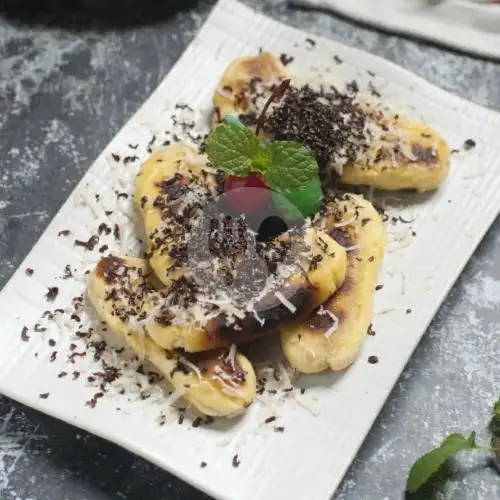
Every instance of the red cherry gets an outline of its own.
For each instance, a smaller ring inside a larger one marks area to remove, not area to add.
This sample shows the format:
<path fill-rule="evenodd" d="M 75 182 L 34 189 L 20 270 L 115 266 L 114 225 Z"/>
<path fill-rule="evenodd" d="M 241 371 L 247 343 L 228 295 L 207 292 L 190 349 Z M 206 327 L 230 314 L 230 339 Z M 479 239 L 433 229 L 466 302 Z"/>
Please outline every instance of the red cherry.
<path fill-rule="evenodd" d="M 254 172 L 245 177 L 231 176 L 227 178 L 225 189 L 226 189 L 226 196 L 229 206 L 236 211 L 250 213 L 256 211 L 261 207 L 265 205 L 271 195 L 271 192 L 266 184 L 263 182 L 259 173 Z"/>

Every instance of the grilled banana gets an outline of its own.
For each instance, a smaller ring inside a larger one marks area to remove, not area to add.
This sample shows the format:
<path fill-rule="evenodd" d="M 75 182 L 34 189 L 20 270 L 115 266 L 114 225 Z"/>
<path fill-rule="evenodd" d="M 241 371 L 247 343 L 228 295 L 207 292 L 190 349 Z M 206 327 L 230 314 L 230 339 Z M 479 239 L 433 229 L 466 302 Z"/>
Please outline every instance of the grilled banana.
<path fill-rule="evenodd" d="M 197 196 L 204 198 L 216 195 L 216 179 L 205 164 L 204 158 L 195 150 L 189 146 L 177 144 L 169 146 L 151 154 L 141 167 L 135 183 L 134 201 L 142 216 L 148 243 L 149 261 L 157 276 L 165 285 L 169 285 L 174 278 L 183 274 L 182 266 L 172 269 L 176 260 L 170 255 L 175 255 L 176 248 L 173 242 L 182 230 L 176 221 L 167 219 L 165 212 L 170 210 L 174 219 L 183 204 L 185 194 L 194 181 L 203 176 L 203 187 Z M 163 201 L 166 195 L 171 205 L 167 207 Z"/>
<path fill-rule="evenodd" d="M 223 75 L 213 97 L 213 103 L 212 122 L 213 126 L 222 121 L 226 116 L 231 115 L 237 116 L 241 114 L 245 114 L 261 100 L 270 95 L 270 88 L 279 83 L 282 79 L 287 77 L 287 72 L 283 64 L 268 52 L 263 52 L 257 56 L 237 58 L 227 69 Z M 252 98 L 249 92 L 250 88 L 254 90 Z"/>
<path fill-rule="evenodd" d="M 348 264 L 346 278 L 341 288 L 318 309 L 305 319 L 281 328 L 281 341 L 284 352 L 293 367 L 304 373 L 315 373 L 330 369 L 336 372 L 345 369 L 354 361 L 365 338 L 371 321 L 374 289 L 379 269 L 383 256 L 387 238 L 384 225 L 379 215 L 370 202 L 357 195 L 345 195 L 345 199 L 328 206 L 329 215 L 325 219 L 325 229 L 334 239 L 348 249 Z"/>
<path fill-rule="evenodd" d="M 279 103 L 273 103 L 267 113 L 268 117 L 263 133 L 275 139 L 299 141 L 315 152 L 321 168 L 345 184 L 370 186 L 383 190 L 415 190 L 421 192 L 435 190 L 449 174 L 450 154 L 446 141 L 429 126 L 375 109 L 367 103 L 358 102 L 351 94 L 344 94 L 327 85 L 323 85 L 315 92 L 310 85 L 291 88 Z M 283 65 L 268 52 L 258 56 L 239 58 L 231 63 L 214 94 L 214 125 L 229 115 L 238 116 L 249 127 L 254 128 L 258 116 L 270 95 L 273 84 L 289 77 Z M 235 88 L 234 95 L 228 90 Z"/>
<path fill-rule="evenodd" d="M 252 366 L 246 357 L 236 351 L 225 353 L 220 351 L 205 353 L 200 356 L 182 356 L 178 352 L 162 350 L 139 325 L 151 311 L 150 296 L 154 291 L 146 278 L 151 271 L 146 260 L 131 258 L 121 258 L 110 256 L 102 258 L 89 278 L 87 292 L 92 303 L 102 320 L 136 352 L 154 364 L 163 376 L 172 384 L 174 388 L 182 393 L 184 398 L 204 414 L 216 417 L 230 417 L 239 413 L 251 403 L 256 391 L 256 377 Z"/>
<path fill-rule="evenodd" d="M 342 170 L 341 181 L 346 184 L 371 186 L 378 189 L 395 191 L 402 190 L 415 190 L 419 192 L 431 191 L 437 189 L 449 173 L 450 159 L 450 151 L 444 139 L 433 129 L 424 123 L 413 122 L 396 116 L 376 118 L 380 126 L 389 131 L 381 133 L 381 139 L 371 145 L 365 160 L 345 165 Z"/>
<path fill-rule="evenodd" d="M 160 347 L 167 349 L 182 349 L 188 352 L 200 352 L 233 343 L 241 343 L 272 332 L 284 322 L 290 321 L 307 314 L 330 296 L 343 283 L 346 266 L 346 251 L 324 232 L 309 228 L 296 235 L 288 234 L 269 244 L 265 253 L 258 255 L 248 251 L 257 246 L 255 235 L 245 224 L 244 220 L 238 220 L 236 229 L 226 227 L 227 217 L 216 210 L 210 213 L 218 197 L 216 177 L 197 163 L 200 156 L 182 146 L 172 146 L 156 153 L 143 164 L 137 181 L 135 199 L 143 216 L 149 243 L 151 266 L 166 287 L 153 295 L 158 307 L 163 310 L 162 317 L 171 316 L 170 320 L 150 321 L 147 325 L 148 333 Z M 278 268 L 281 263 L 275 261 L 275 255 L 290 254 L 295 246 L 297 254 L 288 268 L 288 275 L 266 293 L 264 289 L 269 275 L 267 268 L 260 277 L 263 288 L 238 300 L 223 295 L 228 281 L 242 280 L 242 285 L 233 287 L 236 293 L 250 286 L 249 282 L 259 282 L 259 276 L 254 278 L 255 271 L 263 261 Z M 219 230 L 214 232 L 213 222 L 220 223 Z M 254 299 L 252 307 L 241 308 Z"/>

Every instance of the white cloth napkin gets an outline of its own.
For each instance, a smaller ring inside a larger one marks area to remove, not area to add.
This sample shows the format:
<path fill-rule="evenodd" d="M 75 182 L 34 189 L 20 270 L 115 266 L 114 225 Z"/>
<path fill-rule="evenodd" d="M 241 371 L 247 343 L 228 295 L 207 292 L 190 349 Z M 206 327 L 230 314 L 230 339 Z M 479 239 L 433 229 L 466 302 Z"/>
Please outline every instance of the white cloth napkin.
<path fill-rule="evenodd" d="M 500 60 L 500 3 L 495 3 L 490 0 L 289 0 L 290 4 L 305 7 L 319 8 L 339 13 L 351 18 L 390 32 L 410 35 L 437 43 L 478 56 Z"/>

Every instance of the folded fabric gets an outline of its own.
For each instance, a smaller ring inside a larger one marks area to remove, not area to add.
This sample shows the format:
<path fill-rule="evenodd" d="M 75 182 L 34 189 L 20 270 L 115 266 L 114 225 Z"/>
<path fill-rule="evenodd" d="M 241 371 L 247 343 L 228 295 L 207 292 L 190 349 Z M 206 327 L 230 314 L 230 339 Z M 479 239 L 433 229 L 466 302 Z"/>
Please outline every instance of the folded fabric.
<path fill-rule="evenodd" d="M 390 32 L 409 35 L 430 41 L 474 55 L 500 60 L 500 5 L 499 0 L 311 0 L 288 0 L 293 5 L 330 10 L 350 18 Z"/>

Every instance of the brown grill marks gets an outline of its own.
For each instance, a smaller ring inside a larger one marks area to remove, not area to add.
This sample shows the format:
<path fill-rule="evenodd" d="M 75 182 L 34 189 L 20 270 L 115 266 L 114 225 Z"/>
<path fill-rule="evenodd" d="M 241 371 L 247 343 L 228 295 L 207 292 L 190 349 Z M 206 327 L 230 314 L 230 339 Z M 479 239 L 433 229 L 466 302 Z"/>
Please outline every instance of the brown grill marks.
<path fill-rule="evenodd" d="M 225 314 L 220 315 L 209 323 L 206 328 L 207 334 L 210 338 L 218 338 L 230 342 L 246 342 L 273 332 L 281 325 L 297 318 L 309 311 L 314 299 L 315 290 L 310 286 L 305 285 L 301 286 L 284 288 L 281 292 L 287 301 L 291 303 L 296 309 L 294 313 L 273 293 L 268 294 L 261 300 L 255 304 L 255 313 L 247 311 L 242 319 L 238 319 L 229 325 Z"/>
<path fill-rule="evenodd" d="M 97 276 L 104 278 L 107 283 L 109 284 L 113 283 L 117 280 L 118 276 L 117 272 L 120 267 L 124 266 L 125 261 L 121 258 L 113 256 L 108 256 L 100 260 L 97 266 L 96 271 Z"/>
<path fill-rule="evenodd" d="M 415 161 L 424 163 L 429 164 L 436 163 L 438 159 L 437 152 L 431 147 L 426 147 L 416 143 L 412 145 L 412 152 L 415 157 Z"/>

